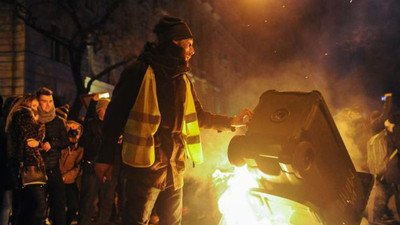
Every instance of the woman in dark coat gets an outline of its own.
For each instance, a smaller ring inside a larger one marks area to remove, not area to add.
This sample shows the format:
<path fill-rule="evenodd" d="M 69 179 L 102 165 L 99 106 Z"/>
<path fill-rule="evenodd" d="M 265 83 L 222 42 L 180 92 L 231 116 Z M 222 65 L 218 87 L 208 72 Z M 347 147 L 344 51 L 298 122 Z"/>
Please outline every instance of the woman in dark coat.
<path fill-rule="evenodd" d="M 22 195 L 21 224 L 32 224 L 30 225 L 42 224 L 45 218 L 46 204 L 46 193 L 45 184 L 42 183 L 23 185 L 21 181 L 23 169 L 33 166 L 38 170 L 45 171 L 43 159 L 40 153 L 40 143 L 44 136 L 44 128 L 38 121 L 38 112 L 37 114 L 38 101 L 34 95 L 28 94 L 22 97 L 12 108 L 7 118 L 6 129 L 11 145 L 8 151 L 9 162 L 13 165 L 10 166 L 15 168 L 14 171 L 18 171 L 18 180 L 22 186 Z"/>

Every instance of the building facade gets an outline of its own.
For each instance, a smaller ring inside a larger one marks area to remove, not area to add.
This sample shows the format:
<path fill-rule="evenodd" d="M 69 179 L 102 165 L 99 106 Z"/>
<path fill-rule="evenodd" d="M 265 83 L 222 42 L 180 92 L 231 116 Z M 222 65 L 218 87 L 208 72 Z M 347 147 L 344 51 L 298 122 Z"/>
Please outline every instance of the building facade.
<path fill-rule="evenodd" d="M 129 31 L 124 38 L 129 41 L 121 43 L 134 55 L 139 55 L 145 43 L 156 39 L 152 30 L 161 15 L 167 14 L 183 18 L 190 26 L 194 34 L 196 53 L 192 60 L 192 69 L 190 75 L 193 81 L 198 95 L 206 109 L 214 112 L 231 114 L 236 113 L 225 103 L 224 98 L 229 92 L 233 85 L 243 79 L 247 70 L 247 52 L 244 46 L 242 37 L 236 23 L 240 23 L 240 14 L 226 10 L 227 1 L 221 1 L 220 5 L 215 4 L 211 1 L 193 0 L 188 1 L 174 0 L 154 0 L 150 1 L 129 1 L 120 9 L 116 10 L 117 17 L 110 19 L 110 25 L 114 31 L 120 29 Z M 4 97 L 21 94 L 25 92 L 32 92 L 42 86 L 46 86 L 55 91 L 62 104 L 67 103 L 72 104 L 77 90 L 71 71 L 71 63 L 69 59 L 69 51 L 61 44 L 27 25 L 15 15 L 13 4 L 5 3 L 0 3 L 1 14 L 0 19 L 0 94 Z M 109 40 L 108 46 L 97 50 L 95 46 L 88 46 L 82 61 L 81 72 L 83 80 L 94 76 L 109 66 L 123 59 L 123 53 L 112 47 L 113 42 Z M 67 15 L 63 15 L 61 11 L 47 7 L 39 13 L 45 17 L 57 17 L 41 24 L 46 30 L 66 38 L 74 27 Z M 105 1 L 82 0 L 83 13 L 95 14 L 104 7 Z M 99 81 L 115 85 L 123 66 L 112 71 Z M 101 87 L 93 86 L 92 92 L 101 91 Z M 24 2 L 36 2 L 33 0 L 27 0 Z M 108 43 L 103 41 L 103 45 Z"/>
<path fill-rule="evenodd" d="M 25 84 L 25 68 L 26 30 L 24 23 L 18 20 L 12 12 L 13 6 L 0 1 L 0 95 L 6 97 L 14 95 L 19 95 L 24 92 Z"/>

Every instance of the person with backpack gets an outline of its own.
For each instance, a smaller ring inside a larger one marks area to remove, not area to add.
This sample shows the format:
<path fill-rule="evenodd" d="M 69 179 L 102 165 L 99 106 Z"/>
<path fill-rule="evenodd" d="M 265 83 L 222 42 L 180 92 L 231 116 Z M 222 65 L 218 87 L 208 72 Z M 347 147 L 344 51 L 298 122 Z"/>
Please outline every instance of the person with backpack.
<path fill-rule="evenodd" d="M 395 221 L 393 212 L 388 205 L 390 199 L 393 195 L 396 203 L 397 213 L 398 215 L 400 211 L 400 203 L 398 187 L 400 183 L 400 173 L 398 148 L 400 147 L 400 120 L 397 115 L 392 115 L 392 101 L 391 94 L 385 94 L 385 102 L 383 112 L 379 115 L 375 112 L 371 117 L 371 130 L 373 135 L 367 143 L 368 155 L 368 163 L 370 171 L 376 177 L 374 189 L 375 195 L 373 198 L 373 206 L 371 219 L 375 222 L 380 223 L 394 223 Z"/>

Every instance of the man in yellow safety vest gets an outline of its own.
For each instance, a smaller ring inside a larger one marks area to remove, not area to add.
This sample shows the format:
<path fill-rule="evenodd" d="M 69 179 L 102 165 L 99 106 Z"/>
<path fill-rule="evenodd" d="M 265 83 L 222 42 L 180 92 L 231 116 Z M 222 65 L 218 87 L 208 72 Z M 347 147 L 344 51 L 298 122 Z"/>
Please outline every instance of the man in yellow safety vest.
<path fill-rule="evenodd" d="M 189 61 L 195 52 L 193 45 L 193 35 L 187 24 L 177 17 L 163 16 L 154 29 L 158 43 L 147 43 L 137 61 L 125 69 L 116 86 L 105 116 L 103 128 L 103 142 L 95 169 L 97 174 L 102 180 L 110 178 L 113 159 L 113 152 L 117 148 L 118 138 L 123 135 L 122 161 L 125 165 L 126 183 L 126 202 L 122 214 L 122 224 L 148 224 L 152 210 L 156 201 L 162 210 L 157 212 L 160 218 L 160 224 L 173 225 L 181 225 L 183 175 L 187 156 L 196 164 L 201 163 L 203 158 L 199 133 L 199 127 L 212 128 L 220 130 L 227 130 L 234 126 L 246 125 L 245 116 L 252 118 L 252 112 L 246 108 L 239 115 L 232 117 L 217 115 L 204 111 L 196 95 L 191 82 L 186 74 L 190 70 Z"/>

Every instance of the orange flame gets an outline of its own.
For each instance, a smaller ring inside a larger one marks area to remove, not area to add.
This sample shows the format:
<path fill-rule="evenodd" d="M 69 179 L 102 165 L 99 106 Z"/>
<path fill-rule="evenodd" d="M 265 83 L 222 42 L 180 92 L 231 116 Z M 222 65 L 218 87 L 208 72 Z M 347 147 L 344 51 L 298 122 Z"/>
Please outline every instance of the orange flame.
<path fill-rule="evenodd" d="M 260 198 L 253 194 L 251 190 L 259 188 L 258 178 L 255 174 L 251 174 L 246 166 L 238 168 L 237 166 L 227 182 L 228 188 L 221 196 L 218 201 L 219 205 L 219 209 L 223 216 L 219 224 L 220 225 L 287 225 L 292 224 L 288 221 L 291 217 L 292 211 L 290 208 L 282 209 L 283 211 L 276 213 L 271 211 L 268 204 L 263 203 Z M 213 173 L 213 178 L 227 176 L 227 175 L 218 170 Z"/>

